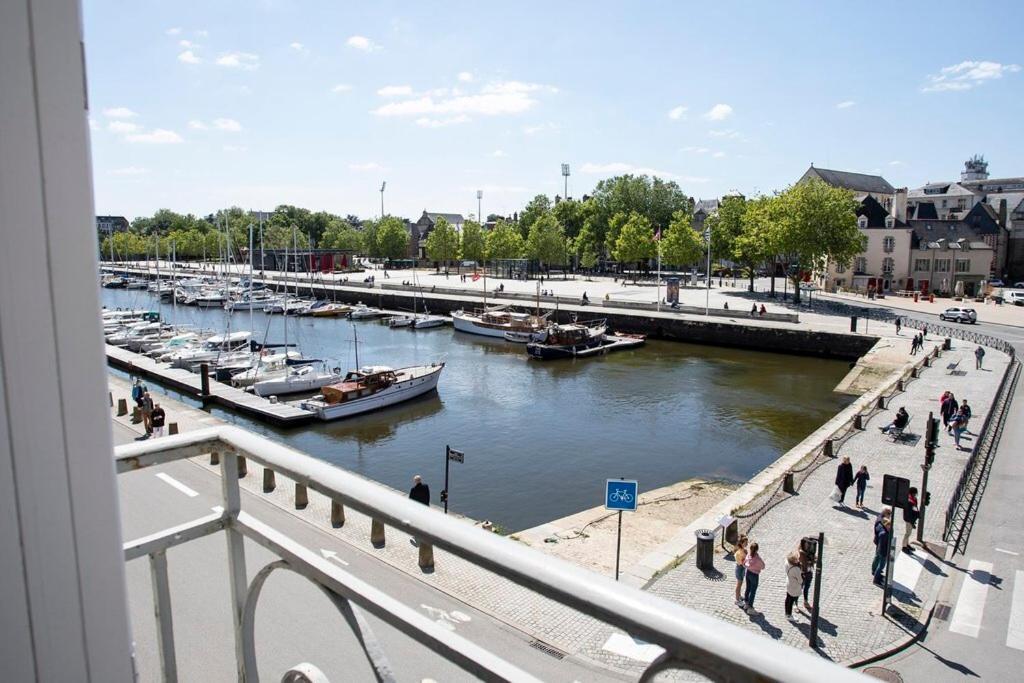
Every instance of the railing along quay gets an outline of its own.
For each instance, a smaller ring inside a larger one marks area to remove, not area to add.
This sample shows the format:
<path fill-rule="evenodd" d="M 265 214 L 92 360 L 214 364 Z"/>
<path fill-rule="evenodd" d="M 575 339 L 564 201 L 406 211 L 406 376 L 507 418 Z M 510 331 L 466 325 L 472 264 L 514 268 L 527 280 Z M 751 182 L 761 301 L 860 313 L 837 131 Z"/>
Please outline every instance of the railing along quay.
<path fill-rule="evenodd" d="M 362 614 L 373 615 L 472 675 L 495 681 L 532 681 L 536 679 L 493 652 L 447 629 L 241 510 L 240 482 L 247 458 L 333 500 L 332 516 L 346 505 L 371 517 L 382 541 L 384 524 L 414 536 L 423 545 L 435 546 L 552 600 L 663 648 L 665 652 L 648 666 L 639 680 L 648 681 L 664 670 L 692 670 L 715 681 L 861 681 L 861 675 L 830 662 L 596 574 L 460 522 L 341 469 L 237 427 L 221 426 L 117 447 L 115 457 L 118 475 L 207 453 L 219 461 L 222 479 L 223 511 L 123 544 L 126 561 L 148 556 L 153 578 L 157 637 L 164 680 L 176 680 L 176 662 L 166 550 L 221 531 L 226 534 L 238 681 L 258 681 L 254 633 L 255 609 L 264 580 L 273 570 L 288 569 L 315 583 L 333 600 L 356 636 L 378 680 L 393 680 L 387 657 Z M 246 582 L 244 537 L 261 545 L 280 557 L 257 572 L 251 584 Z M 290 671 L 291 680 L 324 680 L 309 663 Z"/>

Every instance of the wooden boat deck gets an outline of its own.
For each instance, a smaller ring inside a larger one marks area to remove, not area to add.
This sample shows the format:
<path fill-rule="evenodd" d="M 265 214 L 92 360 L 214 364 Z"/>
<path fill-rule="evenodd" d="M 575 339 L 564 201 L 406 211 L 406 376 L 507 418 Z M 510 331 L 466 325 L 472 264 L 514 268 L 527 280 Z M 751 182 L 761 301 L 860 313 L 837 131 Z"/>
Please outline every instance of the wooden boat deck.
<path fill-rule="evenodd" d="M 234 387 L 215 381 L 211 376 L 209 384 L 209 394 L 204 396 L 202 392 L 202 381 L 200 375 L 184 369 L 174 368 L 123 348 L 107 345 L 105 349 L 109 364 L 136 375 L 140 375 L 205 403 L 213 402 L 238 412 L 277 426 L 294 426 L 309 423 L 315 419 L 316 415 L 293 404 L 284 402 L 272 403 L 267 399 Z"/>

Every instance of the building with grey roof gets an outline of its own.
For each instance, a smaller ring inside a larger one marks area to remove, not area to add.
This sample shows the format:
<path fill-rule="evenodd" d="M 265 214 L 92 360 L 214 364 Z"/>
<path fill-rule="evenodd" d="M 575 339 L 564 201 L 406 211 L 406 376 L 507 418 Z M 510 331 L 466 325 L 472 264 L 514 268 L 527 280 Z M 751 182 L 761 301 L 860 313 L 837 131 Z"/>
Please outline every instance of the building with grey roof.
<path fill-rule="evenodd" d="M 834 187 L 841 187 L 852 191 L 859 202 L 867 196 L 871 196 L 881 204 L 887 211 L 892 209 L 893 195 L 897 192 L 895 188 L 881 176 L 868 174 L 815 167 L 813 163 L 797 182 L 805 182 L 811 179 L 818 179 Z"/>

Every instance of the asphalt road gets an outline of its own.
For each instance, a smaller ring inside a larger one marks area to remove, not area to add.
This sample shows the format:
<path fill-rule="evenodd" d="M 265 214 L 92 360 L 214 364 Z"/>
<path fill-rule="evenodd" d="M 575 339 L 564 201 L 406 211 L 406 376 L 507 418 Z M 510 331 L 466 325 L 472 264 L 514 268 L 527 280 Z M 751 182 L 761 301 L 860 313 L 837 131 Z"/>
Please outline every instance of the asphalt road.
<path fill-rule="evenodd" d="M 944 587 L 934 615 L 924 639 L 900 653 L 872 665 L 896 671 L 908 682 L 932 682 L 968 678 L 995 681 L 1022 680 L 1024 668 L 1024 508 L 1019 501 L 1024 483 L 1024 461 L 1019 457 L 1024 444 L 1024 382 L 1019 382 L 965 554 L 953 557 L 953 564 L 944 568 L 951 578 Z"/>
<path fill-rule="evenodd" d="M 570 658 L 559 660 L 530 647 L 527 635 L 403 573 L 243 490 L 242 509 L 317 553 L 322 549 L 335 552 L 337 561 L 356 576 L 369 577 L 378 588 L 541 679 L 557 681 L 612 681 L 625 679 Z M 256 636 L 259 667 L 262 680 L 279 680 L 286 670 L 302 662 L 314 663 L 333 681 L 373 680 L 372 672 L 345 620 L 317 587 L 296 574 L 278 570 L 266 582 L 257 611 Z M 236 681 L 225 540 L 220 533 L 169 550 L 168 561 L 179 679 L 189 681 Z M 220 503 L 220 478 L 189 462 L 178 462 L 119 476 L 123 539 L 130 540 L 207 514 Z M 130 613 L 140 682 L 161 680 L 148 560 L 141 558 L 126 564 Z M 399 681 L 466 681 L 474 678 L 375 618 L 367 617 Z M 260 568 L 277 559 L 268 551 L 246 540 L 246 562 L 250 580 Z M 138 434 L 118 423 L 113 424 L 115 443 L 127 443 Z"/>

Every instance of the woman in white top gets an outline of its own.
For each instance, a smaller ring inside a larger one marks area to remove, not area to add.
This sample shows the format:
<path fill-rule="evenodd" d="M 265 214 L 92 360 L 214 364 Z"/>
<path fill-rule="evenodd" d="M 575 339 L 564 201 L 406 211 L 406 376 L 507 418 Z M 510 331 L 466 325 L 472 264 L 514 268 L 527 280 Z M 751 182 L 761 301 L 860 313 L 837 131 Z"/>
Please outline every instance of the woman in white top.
<path fill-rule="evenodd" d="M 793 621 L 793 606 L 797 602 L 800 595 L 802 584 L 802 572 L 799 560 L 799 556 L 797 552 L 791 552 L 787 558 L 788 562 L 786 573 L 787 578 L 787 582 L 785 604 L 785 613 L 788 620 Z"/>

